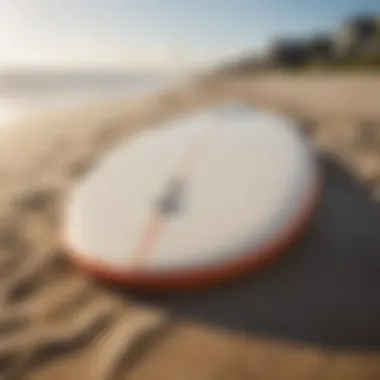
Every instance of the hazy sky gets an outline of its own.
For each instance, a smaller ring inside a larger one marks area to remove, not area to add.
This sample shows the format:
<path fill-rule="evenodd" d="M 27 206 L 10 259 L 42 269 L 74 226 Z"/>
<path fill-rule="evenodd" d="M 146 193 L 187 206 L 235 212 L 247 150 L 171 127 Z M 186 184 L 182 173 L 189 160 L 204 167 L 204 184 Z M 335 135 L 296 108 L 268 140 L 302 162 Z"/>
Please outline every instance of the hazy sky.
<path fill-rule="evenodd" d="M 380 0 L 193 0 L 0 0 L 0 66 L 24 65 L 51 66 L 82 66 L 139 68 L 152 67 L 167 68 L 209 63 L 248 51 L 260 51 L 271 38 L 279 35 L 306 36 L 312 33 L 336 28 L 343 19 L 356 13 L 380 12 Z"/>

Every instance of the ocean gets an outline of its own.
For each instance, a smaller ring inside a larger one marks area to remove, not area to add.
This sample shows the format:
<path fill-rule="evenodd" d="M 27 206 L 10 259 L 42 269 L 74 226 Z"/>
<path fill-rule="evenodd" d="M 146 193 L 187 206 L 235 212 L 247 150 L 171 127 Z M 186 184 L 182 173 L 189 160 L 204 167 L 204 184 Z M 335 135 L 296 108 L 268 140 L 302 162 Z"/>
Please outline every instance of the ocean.
<path fill-rule="evenodd" d="M 163 73 L 151 73 L 79 72 L 35 72 L 0 72 L 0 125 L 9 124 L 15 121 L 35 115 L 48 110 L 63 107 L 74 107 L 93 103 L 105 99 L 110 100 L 128 96 L 137 96 L 151 92 L 163 90 L 178 83 L 179 79 L 178 75 Z"/>

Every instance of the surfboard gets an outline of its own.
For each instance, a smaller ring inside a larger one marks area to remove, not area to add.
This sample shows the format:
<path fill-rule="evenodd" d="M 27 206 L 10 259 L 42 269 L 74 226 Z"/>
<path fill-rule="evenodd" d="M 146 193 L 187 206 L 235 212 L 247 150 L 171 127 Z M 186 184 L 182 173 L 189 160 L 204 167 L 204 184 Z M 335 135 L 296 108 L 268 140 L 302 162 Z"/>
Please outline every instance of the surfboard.
<path fill-rule="evenodd" d="M 317 161 L 313 151 L 297 130 L 293 122 L 279 115 L 237 103 L 229 103 L 182 119 L 166 123 L 122 143 L 116 148 L 75 187 L 68 199 L 64 224 L 64 239 L 69 257 L 74 263 L 93 275 L 103 279 L 153 290 L 175 290 L 205 286 L 249 273 L 284 252 L 299 237 L 311 218 L 317 202 L 320 185 Z"/>

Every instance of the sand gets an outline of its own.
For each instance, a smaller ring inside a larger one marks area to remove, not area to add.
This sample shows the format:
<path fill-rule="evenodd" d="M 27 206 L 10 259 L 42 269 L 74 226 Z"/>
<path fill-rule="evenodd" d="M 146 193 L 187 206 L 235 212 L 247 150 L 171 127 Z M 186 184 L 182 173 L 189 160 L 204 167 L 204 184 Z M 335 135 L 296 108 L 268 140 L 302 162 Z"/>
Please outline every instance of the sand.
<path fill-rule="evenodd" d="M 309 74 L 305 75 L 274 74 L 261 77 L 220 79 L 208 82 L 189 84 L 184 88 L 133 100 L 122 100 L 100 106 L 55 112 L 1 130 L 0 150 L 0 379 L 168 379 L 283 379 L 380 379 L 380 353 L 326 348 L 265 337 L 250 336 L 217 327 L 179 319 L 166 310 L 139 305 L 101 286 L 72 267 L 65 261 L 60 242 L 60 220 L 67 192 L 113 145 L 143 129 L 153 128 L 156 123 L 232 98 L 244 100 L 251 104 L 285 113 L 301 121 L 302 128 L 318 150 L 326 152 L 342 163 L 378 197 L 380 190 L 380 76 L 366 75 Z"/>

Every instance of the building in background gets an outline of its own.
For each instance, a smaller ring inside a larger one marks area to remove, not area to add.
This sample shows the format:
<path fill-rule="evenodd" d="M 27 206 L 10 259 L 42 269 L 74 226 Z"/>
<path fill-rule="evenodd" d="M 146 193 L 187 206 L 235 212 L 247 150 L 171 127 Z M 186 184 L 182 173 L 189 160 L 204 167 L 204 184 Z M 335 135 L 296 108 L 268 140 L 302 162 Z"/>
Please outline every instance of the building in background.
<path fill-rule="evenodd" d="M 345 22 L 341 28 L 337 33 L 335 37 L 335 51 L 337 56 L 341 58 L 348 59 L 352 58 L 380 56 L 380 16 L 370 16 L 366 17 L 362 17 L 354 18 Z"/>
<path fill-rule="evenodd" d="M 352 18 L 343 23 L 335 32 L 316 35 L 308 39 L 298 38 L 280 38 L 272 42 L 262 57 L 246 55 L 226 64 L 221 67 L 219 72 L 228 73 L 246 73 L 278 68 L 283 69 L 291 68 L 316 67 L 332 67 L 341 68 L 355 66 L 362 68 L 376 67 L 380 69 L 380 15 L 374 16 L 358 17 Z"/>
<path fill-rule="evenodd" d="M 309 54 L 307 45 L 304 41 L 300 40 L 292 39 L 278 39 L 272 43 L 267 52 L 265 59 L 267 63 L 270 67 L 297 67 L 305 65 L 309 59 Z"/>
<path fill-rule="evenodd" d="M 309 61 L 316 63 L 320 63 L 322 64 L 330 62 L 334 59 L 334 42 L 332 37 L 326 34 L 322 35 L 318 35 L 310 39 L 307 43 L 308 57 Z"/>

